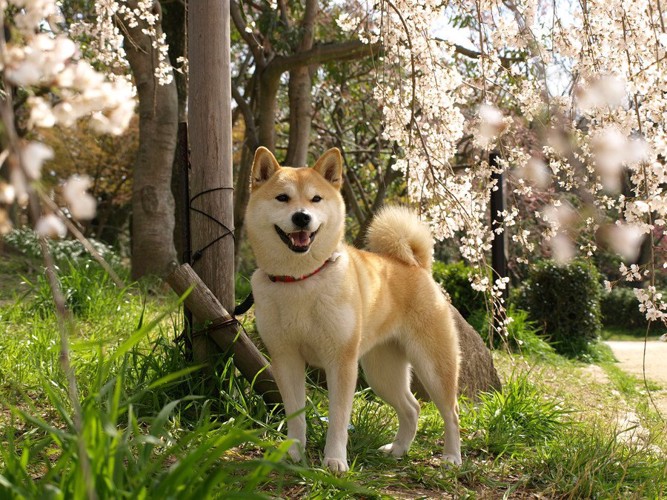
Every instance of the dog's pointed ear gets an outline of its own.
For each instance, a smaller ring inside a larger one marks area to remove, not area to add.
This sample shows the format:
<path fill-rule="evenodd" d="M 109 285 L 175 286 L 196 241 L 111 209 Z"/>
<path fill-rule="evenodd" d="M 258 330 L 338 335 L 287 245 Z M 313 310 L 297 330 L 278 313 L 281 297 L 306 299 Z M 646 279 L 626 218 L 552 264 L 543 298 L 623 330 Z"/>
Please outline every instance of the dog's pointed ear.
<path fill-rule="evenodd" d="M 259 146 L 256 151 L 254 157 L 251 178 L 251 187 L 253 190 L 265 182 L 276 172 L 281 168 L 274 156 L 267 148 Z"/>
<path fill-rule="evenodd" d="M 343 178 L 343 162 L 342 155 L 339 149 L 333 148 L 327 151 L 320 157 L 312 168 L 325 178 L 330 183 L 339 190 L 342 186 Z"/>

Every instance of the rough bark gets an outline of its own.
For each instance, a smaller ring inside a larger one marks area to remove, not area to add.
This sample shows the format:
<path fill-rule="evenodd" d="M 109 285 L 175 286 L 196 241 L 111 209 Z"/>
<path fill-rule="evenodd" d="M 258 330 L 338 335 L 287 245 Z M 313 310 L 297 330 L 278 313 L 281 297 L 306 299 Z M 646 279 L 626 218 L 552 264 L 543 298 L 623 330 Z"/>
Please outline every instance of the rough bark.
<path fill-rule="evenodd" d="M 501 383 L 494 365 L 491 353 L 476 330 L 466 321 L 456 308 L 451 307 L 456 326 L 459 332 L 459 337 L 461 352 L 461 358 L 459 382 L 459 392 L 472 400 L 476 400 L 480 392 L 487 392 L 501 389 Z"/>
<path fill-rule="evenodd" d="M 174 240 L 179 262 L 185 262 L 186 249 L 189 245 L 189 235 L 187 236 L 188 244 L 186 244 L 186 218 L 189 212 L 188 177 L 187 116 L 187 79 L 185 73 L 178 71 L 174 71 L 174 76 L 178 99 L 178 113 L 179 129 L 175 156 L 172 171 L 172 192 L 176 202 L 175 207 L 175 217 Z M 173 67 L 177 68 L 181 65 L 180 58 L 185 57 L 186 44 L 187 24 L 185 3 L 180 1 L 162 0 L 162 28 L 166 35 L 169 48 L 169 60 Z"/>
<path fill-rule="evenodd" d="M 459 393 L 474 401 L 478 400 L 479 394 L 483 392 L 500 391 L 502 386 L 493 362 L 491 353 L 476 330 L 467 322 L 455 307 L 451 306 L 454 321 L 459 333 L 459 339 L 461 354 L 461 358 L 459 378 Z M 420 399 L 428 400 L 429 396 L 418 379 L 414 376 L 412 388 Z"/>
<path fill-rule="evenodd" d="M 153 74 L 158 57 L 151 38 L 142 32 L 142 23 L 135 27 L 123 26 L 126 42 L 125 47 L 128 61 L 134 77 L 139 101 L 139 146 L 133 172 L 132 208 L 132 276 L 135 279 L 148 274 L 164 275 L 169 265 L 177 258 L 173 240 L 174 218 L 174 201 L 171 190 L 171 174 L 177 135 L 178 113 L 177 95 L 175 83 L 160 86 Z M 160 5 L 156 0 L 152 8 L 159 13 Z M 128 2 L 132 8 L 136 2 Z"/>
<path fill-rule="evenodd" d="M 193 268 L 226 310 L 234 310 L 234 287 L 233 188 L 231 117 L 231 102 L 229 0 L 199 0 L 189 3 L 188 10 L 189 56 L 188 141 L 191 153 L 191 243 L 193 255 Z M 193 338 L 193 353 L 198 361 L 209 362 L 219 351 L 207 335 Z"/>
<path fill-rule="evenodd" d="M 289 74 L 288 95 L 290 111 L 289 120 L 289 138 L 285 164 L 296 167 L 301 167 L 307 165 L 307 158 L 312 117 L 312 104 L 311 91 L 312 87 L 311 70 L 309 66 L 302 65 L 290 70 Z M 307 52 L 312 49 L 314 42 L 315 21 L 318 13 L 318 0 L 307 0 L 304 16 L 301 25 L 302 38 L 297 49 L 297 53 Z"/>

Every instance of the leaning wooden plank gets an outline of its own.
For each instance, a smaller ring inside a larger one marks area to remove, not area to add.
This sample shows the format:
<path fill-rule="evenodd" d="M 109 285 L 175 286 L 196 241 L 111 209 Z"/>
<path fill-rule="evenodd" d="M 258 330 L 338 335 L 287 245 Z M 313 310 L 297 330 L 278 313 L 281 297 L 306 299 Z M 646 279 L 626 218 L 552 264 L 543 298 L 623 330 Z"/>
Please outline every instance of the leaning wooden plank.
<path fill-rule="evenodd" d="M 192 288 L 191 292 L 185 300 L 185 304 L 192 312 L 198 323 L 209 323 L 207 333 L 221 349 L 233 352 L 234 365 L 249 382 L 253 383 L 254 388 L 264 399 L 268 403 L 274 404 L 282 402 L 279 392 L 267 360 L 252 342 L 229 313 L 221 304 L 191 267 L 187 264 L 182 264 L 174 269 L 165 279 L 178 295 L 183 295 L 188 289 Z"/>

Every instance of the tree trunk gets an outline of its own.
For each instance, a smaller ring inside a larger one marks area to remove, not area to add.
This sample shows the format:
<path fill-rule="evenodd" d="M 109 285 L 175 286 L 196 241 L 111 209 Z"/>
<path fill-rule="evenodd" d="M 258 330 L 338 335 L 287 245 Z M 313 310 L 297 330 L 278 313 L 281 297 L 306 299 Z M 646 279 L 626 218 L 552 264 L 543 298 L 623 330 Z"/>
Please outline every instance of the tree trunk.
<path fill-rule="evenodd" d="M 189 240 L 189 236 L 186 219 L 189 215 L 189 203 L 188 180 L 189 173 L 188 162 L 187 123 L 187 77 L 183 72 L 175 71 L 174 76 L 178 99 L 178 128 L 176 152 L 172 169 L 172 192 L 176 201 L 175 210 L 175 218 L 174 239 L 178 258 L 181 263 L 185 262 Z M 170 1 L 161 1 L 162 9 L 162 26 L 167 38 L 169 60 L 173 67 L 177 68 L 182 65 L 181 58 L 185 57 L 187 28 L 186 10 L 184 2 Z"/>
<path fill-rule="evenodd" d="M 310 67 L 306 65 L 302 65 L 290 70 L 288 93 L 290 111 L 289 120 L 289 141 L 285 163 L 290 166 L 301 167 L 307 165 L 307 158 L 312 118 L 312 101 L 311 97 L 312 83 Z M 302 37 L 297 52 L 303 53 L 313 49 L 315 22 L 318 12 L 318 0 L 307 0 L 304 14 L 301 25 Z"/>
<path fill-rule="evenodd" d="M 142 32 L 143 27 L 141 23 L 133 28 L 124 23 L 123 28 L 127 58 L 135 80 L 139 101 L 139 146 L 134 167 L 132 198 L 132 277 L 135 279 L 148 274 L 164 274 L 172 262 L 177 259 L 173 240 L 174 218 L 174 201 L 171 191 L 171 174 L 176 142 L 178 112 L 176 87 L 174 82 L 166 85 L 159 85 L 154 75 L 155 64 L 158 58 L 156 49 L 152 47 L 152 38 Z M 154 12 L 159 13 L 160 5 L 156 0 L 153 4 Z M 131 8 L 136 2 L 130 2 Z M 161 30 L 157 28 L 159 36 Z"/>
<path fill-rule="evenodd" d="M 186 26 L 187 23 L 185 3 L 177 1 L 163 2 L 162 8 L 163 12 L 162 27 L 167 37 L 167 42 L 169 46 L 169 60 L 173 67 L 178 68 L 182 64 L 179 59 L 186 56 L 185 52 L 186 48 L 186 37 L 187 33 Z M 181 123 L 187 121 L 187 114 L 186 110 L 187 98 L 187 76 L 183 72 L 175 71 L 174 76 L 178 98 L 178 119 Z"/>
<path fill-rule="evenodd" d="M 290 109 L 289 122 L 289 139 L 286 157 L 284 164 L 296 167 L 306 167 L 312 117 L 311 90 L 312 83 L 309 67 L 300 67 L 290 71 L 290 76 L 288 88 L 289 105 Z"/>
<path fill-rule="evenodd" d="M 188 134 L 191 153 L 191 235 L 194 269 L 224 308 L 230 311 L 234 309 L 234 241 L 231 112 L 230 46 L 229 0 L 198 0 L 188 5 L 189 61 L 190 69 L 189 80 L 188 111 L 189 115 Z M 193 354 L 198 362 L 209 362 L 219 352 L 214 343 L 205 335 L 193 337 Z"/>
<path fill-rule="evenodd" d="M 296 96 L 290 102 L 296 104 L 296 97 L 300 95 L 298 109 L 290 109 L 290 136 L 288 158 L 293 166 L 306 164 L 312 113 L 310 68 L 327 62 L 359 59 L 380 53 L 380 44 L 369 44 L 356 40 L 337 43 L 326 43 L 318 45 L 314 43 L 315 21 L 318 10 L 318 0 L 307 0 L 306 9 L 301 23 L 302 37 L 297 51 L 289 55 L 277 55 L 269 43 L 262 43 L 262 34 L 246 24 L 246 17 L 239 2 L 230 0 L 230 14 L 238 34 L 246 42 L 253 57 L 254 71 L 251 84 L 253 90 L 242 94 L 239 88 L 234 89 L 233 95 L 246 124 L 244 153 L 235 192 L 236 202 L 236 243 L 238 248 L 242 238 L 243 218 L 249 194 L 249 171 L 256 146 L 262 145 L 275 152 L 276 142 L 275 126 L 278 100 L 277 96 L 283 73 L 290 71 L 290 94 Z"/>

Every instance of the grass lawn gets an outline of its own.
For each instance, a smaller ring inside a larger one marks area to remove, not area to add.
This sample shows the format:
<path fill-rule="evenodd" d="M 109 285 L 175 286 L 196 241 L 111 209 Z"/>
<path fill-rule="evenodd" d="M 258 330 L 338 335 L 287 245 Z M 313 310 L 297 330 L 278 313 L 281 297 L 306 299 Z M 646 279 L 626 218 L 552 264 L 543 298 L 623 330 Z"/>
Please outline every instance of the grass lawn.
<path fill-rule="evenodd" d="M 642 328 L 630 330 L 617 327 L 604 326 L 600 337 L 604 340 L 635 341 L 643 341 L 646 337 L 649 340 L 658 340 L 662 334 L 667 333 L 667 330 L 659 323 L 652 326 L 647 335 L 646 328 Z"/>
<path fill-rule="evenodd" d="M 94 490 L 98 498 L 220 498 L 232 497 L 331 498 L 530 498 L 541 497 L 658 498 L 667 496 L 667 435 L 663 419 L 649 406 L 643 382 L 621 372 L 603 351 L 597 364 L 585 364 L 542 351 L 540 355 L 495 353 L 495 361 L 505 385 L 502 393 L 483 395 L 479 404 L 461 401 L 463 466 L 450 468 L 438 460 L 443 448 L 442 421 L 431 403 L 423 403 L 418 434 L 408 457 L 396 460 L 377 451 L 378 447 L 390 441 L 397 426 L 394 412 L 365 389 L 356 394 L 349 443 L 350 474 L 337 477 L 318 468 L 326 431 L 327 393 L 311 386 L 306 414 L 309 425 L 308 466 L 285 461 L 285 420 L 279 409 L 266 407 L 234 370 L 230 360 L 219 362 L 216 378 L 204 384 L 202 371 L 188 363 L 174 339 L 183 328 L 176 298 L 161 290 L 148 292 L 135 284 L 121 291 L 92 264 L 61 265 L 61 284 L 76 320 L 68 341 L 81 409 L 71 405 L 72 382 L 63 375 L 58 326 L 39 265 L 14 255 L 0 261 L 0 498 L 82 498 Z M 245 327 L 253 329 L 250 315 Z"/>

